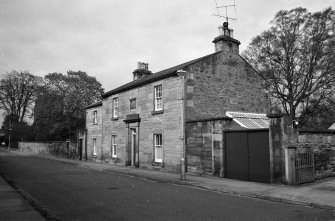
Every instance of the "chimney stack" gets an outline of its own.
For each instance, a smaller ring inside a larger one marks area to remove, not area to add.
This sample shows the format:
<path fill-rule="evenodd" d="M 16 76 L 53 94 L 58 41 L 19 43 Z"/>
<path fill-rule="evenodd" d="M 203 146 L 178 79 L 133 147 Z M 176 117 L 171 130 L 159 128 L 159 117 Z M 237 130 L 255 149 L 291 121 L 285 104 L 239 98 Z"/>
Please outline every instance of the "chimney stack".
<path fill-rule="evenodd" d="M 214 39 L 213 42 L 215 45 L 215 51 L 222 51 L 232 53 L 239 54 L 239 48 L 240 42 L 237 40 L 233 38 L 233 29 L 229 29 L 228 24 L 228 22 L 224 22 L 223 24 L 224 25 L 219 27 L 219 36 Z"/>
<path fill-rule="evenodd" d="M 150 75 L 153 73 L 148 69 L 148 63 L 141 62 L 137 62 L 137 70 L 136 68 L 133 72 L 133 80 L 137 80 Z"/>

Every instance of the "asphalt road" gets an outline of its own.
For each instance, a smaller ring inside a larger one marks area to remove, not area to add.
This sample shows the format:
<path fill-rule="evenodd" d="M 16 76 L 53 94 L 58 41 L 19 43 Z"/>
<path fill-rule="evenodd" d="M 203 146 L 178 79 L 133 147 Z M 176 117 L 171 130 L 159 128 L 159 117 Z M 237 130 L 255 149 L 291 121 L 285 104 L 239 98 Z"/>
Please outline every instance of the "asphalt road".
<path fill-rule="evenodd" d="M 72 165 L 29 156 L 0 156 L 0 171 L 17 186 L 32 196 L 62 220 L 192 220 L 269 220 L 273 221 L 278 220 L 335 220 L 335 211 L 331 211 L 301 206 L 285 204 L 250 198 L 242 197 L 184 186 L 150 181 L 144 179 L 87 169 Z"/>

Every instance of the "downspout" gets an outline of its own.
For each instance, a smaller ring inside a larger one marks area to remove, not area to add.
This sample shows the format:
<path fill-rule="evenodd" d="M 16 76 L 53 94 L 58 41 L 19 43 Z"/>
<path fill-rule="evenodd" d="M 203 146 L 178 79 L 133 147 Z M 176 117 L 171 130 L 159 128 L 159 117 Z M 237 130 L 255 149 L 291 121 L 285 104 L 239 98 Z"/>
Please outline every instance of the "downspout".
<path fill-rule="evenodd" d="M 182 133 L 181 138 L 183 141 L 182 149 L 181 168 L 181 181 L 186 181 L 186 131 L 185 133 L 186 127 L 185 121 L 186 117 L 186 95 L 185 90 L 186 76 L 186 72 L 182 70 L 178 70 L 177 73 L 178 76 L 181 76 L 182 80 L 182 91 L 181 96 L 182 94 L 181 101 L 181 121 Z"/>
<path fill-rule="evenodd" d="M 104 129 L 103 124 L 104 120 L 103 119 L 103 111 L 104 113 L 103 108 L 103 103 L 102 101 L 101 111 L 101 115 L 100 113 L 101 117 L 101 163 L 104 163 L 104 159 L 103 148 L 103 143 L 104 135 L 103 130 L 104 132 L 103 127 Z"/>
<path fill-rule="evenodd" d="M 85 136 L 84 134 L 85 138 L 85 161 L 89 160 L 88 159 L 88 158 L 87 149 L 88 151 L 87 144 L 88 143 L 87 140 L 88 133 L 87 124 L 88 123 L 87 120 L 88 113 L 87 115 L 87 110 L 86 108 L 85 115 Z"/>

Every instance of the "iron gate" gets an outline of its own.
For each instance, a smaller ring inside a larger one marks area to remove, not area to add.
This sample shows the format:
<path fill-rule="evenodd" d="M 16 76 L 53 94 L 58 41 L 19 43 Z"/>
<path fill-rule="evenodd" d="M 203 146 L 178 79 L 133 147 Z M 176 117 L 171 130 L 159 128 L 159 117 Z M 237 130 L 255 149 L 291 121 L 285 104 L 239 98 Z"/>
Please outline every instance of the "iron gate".
<path fill-rule="evenodd" d="M 312 150 L 307 150 L 309 151 L 300 152 L 296 152 L 295 155 L 296 182 L 298 184 L 315 181 L 314 166 L 314 154 Z"/>
<path fill-rule="evenodd" d="M 248 130 L 241 130 L 225 131 L 225 177 L 234 179 L 259 182 L 268 183 L 270 182 L 270 163 L 269 140 L 269 129 L 250 129 Z"/>

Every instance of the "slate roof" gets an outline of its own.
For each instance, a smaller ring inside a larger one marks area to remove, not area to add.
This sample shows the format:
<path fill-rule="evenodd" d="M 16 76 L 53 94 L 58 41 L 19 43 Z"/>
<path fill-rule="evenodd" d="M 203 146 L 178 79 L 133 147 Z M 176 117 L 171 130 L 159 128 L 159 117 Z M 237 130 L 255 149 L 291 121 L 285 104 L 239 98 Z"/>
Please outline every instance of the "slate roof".
<path fill-rule="evenodd" d="M 269 120 L 266 115 L 266 114 L 253 113 L 233 112 L 228 111 L 226 114 L 229 117 L 233 118 L 233 122 L 234 121 L 241 126 L 250 129 L 265 128 L 269 128 Z"/>
<path fill-rule="evenodd" d="M 197 62 L 222 52 L 220 51 L 192 60 L 184 63 L 167 69 L 161 71 L 145 77 L 128 83 L 110 91 L 109 91 L 102 95 L 102 98 L 106 98 L 114 94 L 115 94 L 131 89 L 150 83 L 163 79 L 176 75 L 178 70 L 180 70 Z"/>
<path fill-rule="evenodd" d="M 101 106 L 102 106 L 102 101 L 100 101 L 98 102 L 93 104 L 85 108 L 88 109 L 96 107 Z"/>

